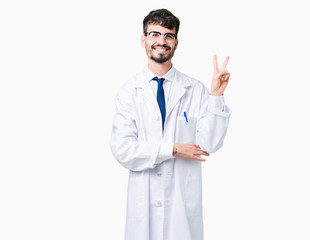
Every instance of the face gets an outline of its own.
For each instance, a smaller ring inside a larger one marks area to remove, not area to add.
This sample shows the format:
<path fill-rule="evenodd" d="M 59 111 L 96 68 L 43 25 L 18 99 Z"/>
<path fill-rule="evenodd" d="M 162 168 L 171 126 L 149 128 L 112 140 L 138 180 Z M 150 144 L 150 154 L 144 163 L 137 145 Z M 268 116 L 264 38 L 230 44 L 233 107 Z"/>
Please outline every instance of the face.
<path fill-rule="evenodd" d="M 163 35 L 166 33 L 171 33 L 175 34 L 175 30 L 173 28 L 173 30 L 163 27 L 159 25 L 149 24 L 147 28 L 147 32 L 149 32 L 153 31 L 162 33 L 162 35 L 155 41 L 151 40 L 149 35 L 143 35 L 141 38 L 141 43 L 144 48 L 149 59 L 150 59 L 158 63 L 164 63 L 171 60 L 177 47 L 178 41 L 178 39 L 171 40 L 165 39 Z"/>

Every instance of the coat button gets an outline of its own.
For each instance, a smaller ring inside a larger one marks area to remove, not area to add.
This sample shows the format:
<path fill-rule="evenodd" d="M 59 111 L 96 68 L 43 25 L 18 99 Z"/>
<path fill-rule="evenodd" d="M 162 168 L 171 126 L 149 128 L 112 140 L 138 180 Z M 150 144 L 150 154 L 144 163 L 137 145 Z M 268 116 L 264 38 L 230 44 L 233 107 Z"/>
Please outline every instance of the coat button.
<path fill-rule="evenodd" d="M 157 172 L 157 176 L 161 176 L 163 174 L 161 172 Z"/>
<path fill-rule="evenodd" d="M 162 207 L 162 202 L 161 201 L 157 201 L 157 207 Z"/>

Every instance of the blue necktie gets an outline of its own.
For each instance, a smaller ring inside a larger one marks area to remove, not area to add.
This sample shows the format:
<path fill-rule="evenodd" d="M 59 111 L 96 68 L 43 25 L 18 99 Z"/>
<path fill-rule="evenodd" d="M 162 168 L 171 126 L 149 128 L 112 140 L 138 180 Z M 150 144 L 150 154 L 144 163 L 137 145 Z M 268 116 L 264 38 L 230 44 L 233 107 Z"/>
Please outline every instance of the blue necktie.
<path fill-rule="evenodd" d="M 162 128 L 164 131 L 164 125 L 166 113 L 165 102 L 165 98 L 163 86 L 163 83 L 165 79 L 163 78 L 154 77 L 153 80 L 157 81 L 158 85 L 157 92 L 157 101 L 161 112 L 162 120 Z"/>

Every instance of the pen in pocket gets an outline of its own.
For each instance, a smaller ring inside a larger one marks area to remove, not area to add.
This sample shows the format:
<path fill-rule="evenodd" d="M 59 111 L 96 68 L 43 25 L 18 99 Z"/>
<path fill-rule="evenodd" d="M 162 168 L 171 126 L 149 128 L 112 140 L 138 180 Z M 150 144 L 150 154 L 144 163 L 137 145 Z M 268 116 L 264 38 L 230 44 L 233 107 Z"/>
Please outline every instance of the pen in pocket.
<path fill-rule="evenodd" d="M 184 116 L 187 123 L 188 121 L 187 116 L 185 111 L 184 114 Z"/>

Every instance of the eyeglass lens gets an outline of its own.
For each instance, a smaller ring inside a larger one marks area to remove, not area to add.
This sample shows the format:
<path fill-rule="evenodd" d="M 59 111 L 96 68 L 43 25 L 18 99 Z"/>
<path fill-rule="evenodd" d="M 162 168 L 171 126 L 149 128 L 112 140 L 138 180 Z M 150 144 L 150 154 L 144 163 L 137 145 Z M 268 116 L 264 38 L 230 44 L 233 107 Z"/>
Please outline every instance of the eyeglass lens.
<path fill-rule="evenodd" d="M 167 33 L 163 34 L 158 32 L 151 32 L 147 33 L 149 34 L 151 40 L 154 41 L 158 41 L 160 39 L 161 35 L 163 35 L 166 41 L 174 41 L 176 37 L 175 35 L 171 33 Z"/>

